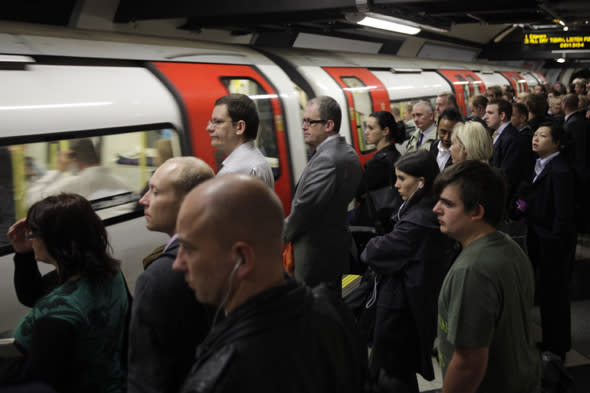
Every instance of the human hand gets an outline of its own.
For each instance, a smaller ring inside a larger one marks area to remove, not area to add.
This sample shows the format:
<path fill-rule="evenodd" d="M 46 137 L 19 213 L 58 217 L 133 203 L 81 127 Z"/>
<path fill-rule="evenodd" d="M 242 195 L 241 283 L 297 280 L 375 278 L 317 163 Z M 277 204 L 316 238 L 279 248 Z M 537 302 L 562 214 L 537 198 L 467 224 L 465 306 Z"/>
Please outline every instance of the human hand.
<path fill-rule="evenodd" d="M 23 218 L 11 226 L 8 231 L 7 234 L 8 239 L 12 245 L 16 253 L 28 253 L 33 251 L 32 245 L 32 241 L 27 239 L 25 235 L 27 229 L 26 224 L 26 219 Z"/>

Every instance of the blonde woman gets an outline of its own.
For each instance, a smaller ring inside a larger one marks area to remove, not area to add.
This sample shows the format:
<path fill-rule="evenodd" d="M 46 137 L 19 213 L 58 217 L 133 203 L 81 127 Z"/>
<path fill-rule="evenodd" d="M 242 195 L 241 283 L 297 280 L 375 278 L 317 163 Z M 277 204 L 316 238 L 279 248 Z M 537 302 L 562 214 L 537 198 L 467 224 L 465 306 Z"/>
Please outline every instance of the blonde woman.
<path fill-rule="evenodd" d="M 468 121 L 464 123 L 458 123 L 454 128 L 452 133 L 450 150 L 453 163 L 456 163 L 467 160 L 479 160 L 487 163 L 491 157 L 493 152 L 493 145 L 491 137 L 482 124 L 476 121 Z"/>

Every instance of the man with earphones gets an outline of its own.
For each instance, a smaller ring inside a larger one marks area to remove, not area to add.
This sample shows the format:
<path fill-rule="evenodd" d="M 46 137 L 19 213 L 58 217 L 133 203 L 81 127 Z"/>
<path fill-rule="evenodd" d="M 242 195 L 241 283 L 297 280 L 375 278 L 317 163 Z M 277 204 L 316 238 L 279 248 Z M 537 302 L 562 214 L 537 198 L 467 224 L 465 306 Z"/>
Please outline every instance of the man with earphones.
<path fill-rule="evenodd" d="M 282 266 L 282 237 L 284 211 L 277 195 L 258 178 L 242 174 L 228 174 L 215 177 L 194 189 L 185 199 L 180 210 L 177 228 L 180 249 L 173 266 L 175 270 L 184 272 L 186 280 L 200 302 L 217 306 L 217 312 L 210 332 L 204 342 L 197 348 L 195 362 L 180 392 L 230 392 L 245 391 L 268 392 L 362 392 L 366 365 L 366 349 L 350 313 L 339 298 L 335 297 L 322 285 L 312 290 L 284 273 Z M 222 313 L 226 316 L 222 321 L 217 317 Z"/>

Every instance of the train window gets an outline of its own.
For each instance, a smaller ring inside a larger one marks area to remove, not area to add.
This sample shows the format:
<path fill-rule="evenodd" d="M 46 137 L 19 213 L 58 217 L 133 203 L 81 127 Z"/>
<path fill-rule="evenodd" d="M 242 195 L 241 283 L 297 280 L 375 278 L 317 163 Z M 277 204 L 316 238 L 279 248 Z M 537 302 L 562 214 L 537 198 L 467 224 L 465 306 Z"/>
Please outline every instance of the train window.
<path fill-rule="evenodd" d="M 176 132 L 170 129 L 157 129 L 155 130 L 130 132 L 105 135 L 91 135 L 80 138 L 33 142 L 0 147 L 0 197 L 3 202 L 0 211 L 0 249 L 5 249 L 9 244 L 6 237 L 7 228 L 16 220 L 26 216 L 27 209 L 34 203 L 49 195 L 65 192 L 78 193 L 90 200 L 98 215 L 104 220 L 132 212 L 139 208 L 137 202 L 155 168 L 162 162 L 171 157 L 181 155 L 179 140 Z"/>
<path fill-rule="evenodd" d="M 455 75 L 455 78 L 460 82 L 456 82 L 455 84 L 459 84 L 461 87 L 463 92 L 464 104 L 464 109 L 465 107 L 467 112 L 468 111 L 470 96 L 471 98 L 471 93 L 469 85 L 469 82 L 464 79 L 462 75 Z"/>
<path fill-rule="evenodd" d="M 359 143 L 359 148 L 362 154 L 375 150 L 375 146 L 371 144 L 367 144 L 366 138 L 364 134 L 364 130 L 366 126 L 367 117 L 372 113 L 373 104 L 369 88 L 359 79 L 356 77 L 342 77 L 341 81 L 348 87 L 344 89 L 351 93 L 353 99 L 354 113 L 354 121 L 356 125 L 356 131 Z"/>
<path fill-rule="evenodd" d="M 477 80 L 470 75 L 466 75 L 466 77 L 470 83 L 471 86 L 473 86 L 474 92 L 473 90 L 474 95 L 480 95 L 484 94 L 483 82 L 479 80 Z"/>
<path fill-rule="evenodd" d="M 248 95 L 255 103 L 258 110 L 260 123 L 259 124 L 258 134 L 255 143 L 270 164 L 276 181 L 280 176 L 280 171 L 279 158 L 276 134 L 275 121 L 271 98 L 278 98 L 274 95 L 271 95 L 266 92 L 259 83 L 252 79 L 244 78 L 231 78 L 220 78 L 230 93 L 238 93 Z"/>
<path fill-rule="evenodd" d="M 423 97 L 423 98 L 401 101 L 394 101 L 390 102 L 390 110 L 394 117 L 396 121 L 403 120 L 405 128 L 406 140 L 416 129 L 416 127 L 412 117 L 413 106 L 420 101 L 425 101 L 430 102 L 434 109 L 436 97 Z"/>

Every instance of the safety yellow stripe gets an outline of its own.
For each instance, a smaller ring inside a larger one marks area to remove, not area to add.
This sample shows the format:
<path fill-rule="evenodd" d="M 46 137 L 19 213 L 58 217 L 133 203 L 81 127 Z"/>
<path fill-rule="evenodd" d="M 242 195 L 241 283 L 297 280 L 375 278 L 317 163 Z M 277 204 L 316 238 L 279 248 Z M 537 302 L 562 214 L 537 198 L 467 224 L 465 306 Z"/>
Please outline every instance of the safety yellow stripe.
<path fill-rule="evenodd" d="M 357 275 L 354 275 L 350 274 L 351 275 L 345 275 L 342 280 L 342 288 L 344 288 L 350 284 L 356 279 L 361 276 Z"/>

